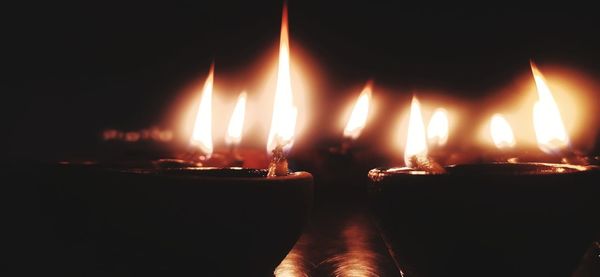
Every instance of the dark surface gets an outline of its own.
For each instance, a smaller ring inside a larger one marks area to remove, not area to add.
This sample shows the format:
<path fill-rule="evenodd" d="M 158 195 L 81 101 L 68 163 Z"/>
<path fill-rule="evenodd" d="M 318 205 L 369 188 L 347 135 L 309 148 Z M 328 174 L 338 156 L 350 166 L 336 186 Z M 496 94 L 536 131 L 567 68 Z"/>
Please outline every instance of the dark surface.
<path fill-rule="evenodd" d="M 596 168 L 584 171 L 573 171 L 567 167 L 564 173 L 559 173 L 561 167 L 506 164 L 502 166 L 474 165 L 448 167 L 449 174 L 423 176 L 411 174 L 409 170 L 385 171 L 372 171 L 369 189 L 370 198 L 378 225 L 401 268 L 410 276 L 570 276 L 589 247 L 600 232 L 600 223 L 596 220 L 600 212 L 597 203 L 597 197 L 600 193 L 600 171 Z"/>

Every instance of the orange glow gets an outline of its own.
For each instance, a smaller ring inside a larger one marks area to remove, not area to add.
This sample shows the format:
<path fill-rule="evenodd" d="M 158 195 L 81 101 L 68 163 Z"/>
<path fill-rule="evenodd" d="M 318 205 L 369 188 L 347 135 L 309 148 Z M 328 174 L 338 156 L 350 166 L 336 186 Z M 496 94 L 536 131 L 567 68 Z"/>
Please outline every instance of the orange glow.
<path fill-rule="evenodd" d="M 505 118 L 500 114 L 494 114 L 491 119 L 490 124 L 490 131 L 492 139 L 497 148 L 502 149 L 507 148 L 511 148 L 515 146 L 515 138 L 511 127 Z"/>
<path fill-rule="evenodd" d="M 279 59 L 277 77 L 277 81 L 273 111 L 271 125 L 268 138 L 267 148 L 268 154 L 278 146 L 284 146 L 284 150 L 289 151 L 293 144 L 297 115 L 297 107 L 294 105 L 291 80 L 290 65 L 289 38 L 288 33 L 287 7 L 284 6 L 283 11 L 281 29 L 279 53 Z"/>
<path fill-rule="evenodd" d="M 415 156 L 420 157 L 426 157 L 428 153 L 427 143 L 425 129 L 421 112 L 420 104 L 416 96 L 413 96 L 409 118 L 407 137 L 405 150 L 404 153 L 404 157 L 405 165 L 409 167 L 416 167 L 411 163 L 411 158 Z"/>
<path fill-rule="evenodd" d="M 449 127 L 448 112 L 442 108 L 437 108 L 434 113 L 430 120 L 427 131 L 427 135 L 428 141 L 430 145 L 443 146 L 447 143 L 448 137 Z"/>
<path fill-rule="evenodd" d="M 554 153 L 568 147 L 569 143 L 569 138 L 567 134 L 557 105 L 548 86 L 544 77 L 533 62 L 531 62 L 531 67 L 536 85 L 538 95 L 538 99 L 533 108 L 533 123 L 538 146 L 544 153 Z"/>
<path fill-rule="evenodd" d="M 227 133 L 225 139 L 226 144 L 230 145 L 233 144 L 238 145 L 241 141 L 244 122 L 246 105 L 247 94 L 244 90 L 244 92 L 240 93 L 239 97 L 233 112 L 228 126 Z"/>
<path fill-rule="evenodd" d="M 369 82 L 363 90 L 360 95 L 353 109 L 350 117 L 345 128 L 343 133 L 344 137 L 353 139 L 354 140 L 358 138 L 366 124 L 369 112 L 369 109 L 371 101 L 372 90 L 372 86 Z"/>
<path fill-rule="evenodd" d="M 204 155 L 209 156 L 213 153 L 212 130 L 212 122 L 211 124 L 212 116 L 212 96 L 214 76 L 214 64 L 211 66 L 209 74 L 204 85 L 201 98 L 196 115 L 196 117 L 192 134 L 190 141 L 190 145 L 197 147 L 201 150 Z"/>

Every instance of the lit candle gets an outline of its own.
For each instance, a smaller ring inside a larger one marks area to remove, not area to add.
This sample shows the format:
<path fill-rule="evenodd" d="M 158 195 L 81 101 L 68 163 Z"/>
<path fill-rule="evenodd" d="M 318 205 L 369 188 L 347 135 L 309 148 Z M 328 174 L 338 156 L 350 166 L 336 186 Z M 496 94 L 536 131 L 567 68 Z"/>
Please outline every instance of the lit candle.
<path fill-rule="evenodd" d="M 513 152 L 516 144 L 514 135 L 512 129 L 510 125 L 503 115 L 496 113 L 491 118 L 489 124 L 489 129 L 491 137 L 493 142 L 496 147 L 497 151 L 493 153 L 493 158 L 489 158 L 485 159 L 499 162 L 507 162 L 505 161 L 513 162 L 517 161 L 517 159 L 514 152 Z"/>
<path fill-rule="evenodd" d="M 428 152 L 430 157 L 437 162 L 444 165 L 450 162 L 453 162 L 461 156 L 456 153 L 448 151 L 446 148 L 448 143 L 449 133 L 449 120 L 448 111 L 443 108 L 437 108 L 431 117 L 427 129 L 427 134 Z"/>
<path fill-rule="evenodd" d="M 366 125 L 370 109 L 371 104 L 372 92 L 372 82 L 368 82 L 360 94 L 353 108 L 349 118 L 343 132 L 343 140 L 341 148 L 341 152 L 344 153 L 350 148 L 352 142 L 358 139 Z"/>
<path fill-rule="evenodd" d="M 292 147 L 297 117 L 297 108 L 294 104 L 291 81 L 288 24 L 287 7 L 284 6 L 282 17 L 280 40 L 278 69 L 277 74 L 277 80 L 271 125 L 268 137 L 267 152 L 272 154 L 272 159 L 269 165 L 269 171 L 268 176 L 284 176 L 288 174 L 288 164 L 285 155 Z"/>
<path fill-rule="evenodd" d="M 270 274 L 293 246 L 307 221 L 313 200 L 313 179 L 311 173 L 282 170 L 277 162 L 274 178 L 266 169 L 230 167 L 227 158 L 213 147 L 213 102 L 214 64 L 201 91 L 189 144 L 190 151 L 184 156 L 185 160 L 166 159 L 157 161 L 158 167 L 111 167 L 91 166 L 82 168 L 66 164 L 43 176 L 42 188 L 49 193 L 42 196 L 44 205 L 49 202 L 48 215 L 54 219 L 52 226 L 65 240 L 56 243 L 57 252 L 74 250 L 72 245 L 84 245 L 82 255 L 96 258 L 94 265 L 102 266 L 99 270 L 110 275 L 120 275 L 110 270 L 124 266 L 113 262 L 115 256 L 127 261 L 127 272 L 136 275 L 160 271 L 166 275 L 261 276 Z M 268 146 L 269 150 L 279 149 L 281 153 L 292 146 L 297 111 L 292 101 L 289 66 L 289 54 L 287 32 L 287 16 L 284 8 L 278 81 L 271 133 Z M 235 153 L 242 140 L 247 93 L 241 93 L 233 110 L 224 141 Z"/>
<path fill-rule="evenodd" d="M 571 148 L 570 141 L 567 133 L 558 107 L 543 75 L 536 65 L 531 61 L 531 67 L 537 90 L 538 96 L 538 101 L 534 104 L 533 111 L 533 122 L 537 143 L 540 150 L 546 154 L 561 160 L 565 163 L 580 164 L 586 165 L 590 163 L 585 157 Z"/>
<path fill-rule="evenodd" d="M 421 112 L 420 104 L 416 96 L 413 96 L 410 111 L 407 136 L 404 157 L 405 165 L 410 168 L 426 171 L 430 173 L 443 173 L 445 170 L 434 160 L 429 156 L 425 130 Z"/>
<path fill-rule="evenodd" d="M 481 164 L 462 164 L 443 167 L 443 171 L 432 170 L 426 139 L 426 135 L 418 100 L 413 97 L 408 127 L 408 134 L 404 156 L 406 166 L 395 168 L 378 168 L 370 171 L 369 198 L 375 220 L 402 271 L 408 275 L 429 276 L 448 276 L 449 272 L 460 272 L 460 276 L 568 276 L 600 230 L 600 223 L 593 220 L 600 212 L 595 200 L 590 194 L 598 195 L 600 188 L 596 183 L 600 176 L 599 167 L 540 163 L 514 163 L 500 162 Z M 515 142 L 510 126 L 500 115 L 494 115 L 490 123 L 493 140 L 503 150 L 513 148 Z M 562 133 L 549 130 L 540 147 L 546 150 L 566 146 L 562 141 L 554 141 Z M 553 109 L 541 106 L 536 112 L 547 112 Z M 545 127 L 554 128 L 554 124 L 545 123 Z M 549 104 L 547 97 L 540 105 Z M 541 128 L 536 129 L 542 132 L 547 132 Z"/>
<path fill-rule="evenodd" d="M 225 138 L 225 143 L 229 146 L 230 152 L 230 159 L 232 159 L 231 166 L 243 166 L 244 162 L 243 157 L 241 157 L 238 148 L 240 143 L 242 139 L 242 134 L 244 123 L 246 105 L 246 101 L 247 95 L 245 91 L 239 94 L 239 96 L 231 117 L 230 120 Z"/>
<path fill-rule="evenodd" d="M 213 151 L 212 128 L 212 98 L 214 78 L 214 64 L 212 64 L 210 68 L 209 74 L 205 82 L 195 118 L 195 122 L 192 134 L 190 140 L 190 146 L 200 151 L 201 155 L 197 157 L 200 160 L 207 160 L 212 155 Z"/>

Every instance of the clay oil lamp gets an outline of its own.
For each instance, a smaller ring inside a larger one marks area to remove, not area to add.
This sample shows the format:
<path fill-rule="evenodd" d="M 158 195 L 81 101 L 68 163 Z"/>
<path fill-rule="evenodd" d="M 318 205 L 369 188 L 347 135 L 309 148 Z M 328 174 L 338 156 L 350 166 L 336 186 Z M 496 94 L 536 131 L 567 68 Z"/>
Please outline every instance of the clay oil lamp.
<path fill-rule="evenodd" d="M 111 275 L 128 274 L 222 276 L 269 276 L 286 255 L 299 237 L 308 218 L 313 199 L 313 179 L 310 173 L 288 171 L 285 152 L 291 148 L 294 136 L 297 112 L 291 100 L 287 11 L 284 7 L 281 31 L 278 78 L 271 131 L 269 135 L 268 148 L 274 154 L 270 166 L 261 168 L 241 168 L 242 160 L 253 157 L 240 157 L 236 149 L 240 143 L 246 94 L 241 95 L 231 118 L 227 138 L 230 150 L 220 158 L 215 156 L 212 143 L 212 107 L 211 103 L 214 72 L 212 68 L 204 85 L 190 142 L 190 151 L 177 159 L 155 160 L 153 166 L 123 167 L 66 163 L 53 166 L 41 177 L 40 188 L 44 195 L 40 205 L 57 240 L 56 254 L 63 263 L 55 265 L 59 273 L 101 273 Z"/>
<path fill-rule="evenodd" d="M 596 219 L 600 211 L 595 199 L 599 192 L 600 169 L 593 166 L 533 162 L 523 163 L 500 162 L 481 164 L 460 164 L 448 166 L 441 166 L 429 156 L 424 126 L 418 101 L 414 98 L 411 109 L 405 153 L 405 167 L 379 168 L 370 171 L 369 197 L 374 217 L 394 258 L 402 271 L 411 276 L 570 276 L 600 229 L 600 223 Z M 565 144 L 559 140 L 567 136 L 552 136 L 559 121 L 544 125 L 551 129 L 536 128 L 536 132 L 548 132 L 538 135 L 544 148 L 555 149 L 546 142 L 559 146 Z M 493 121 L 501 136 L 497 140 L 502 147 L 509 147 L 513 144 L 508 125 L 497 116 Z M 539 112 L 554 112 L 552 107 L 539 106 Z M 539 115 L 548 120 L 556 119 L 560 114 Z"/>

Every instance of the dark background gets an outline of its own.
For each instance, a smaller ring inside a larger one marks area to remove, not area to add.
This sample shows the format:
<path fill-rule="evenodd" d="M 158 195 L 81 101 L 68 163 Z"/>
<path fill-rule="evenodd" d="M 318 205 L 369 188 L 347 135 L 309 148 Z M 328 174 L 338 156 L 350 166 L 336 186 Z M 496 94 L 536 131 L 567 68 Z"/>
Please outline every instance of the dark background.
<path fill-rule="evenodd" d="M 278 44 L 282 1 L 196 1 L 189 4 L 111 3 L 30 3 L 3 8 L 2 25 L 2 66 L 5 72 L 1 82 L 2 100 L 2 152 L 9 157 L 37 159 L 44 157 L 58 158 L 65 153 L 79 151 L 93 145 L 104 128 L 138 129 L 161 123 L 169 106 L 177 97 L 177 92 L 199 78 L 205 78 L 209 62 L 217 60 L 217 72 L 240 71 Z M 467 6 L 442 7 L 432 3 L 418 5 L 339 1 L 292 1 L 288 3 L 291 36 L 317 63 L 327 85 L 315 89 L 316 101 L 327 105 L 327 98 L 360 86 L 370 77 L 379 85 L 406 91 L 412 88 L 446 88 L 458 97 L 477 98 L 487 91 L 508 83 L 528 69 L 528 60 L 533 57 L 540 64 L 559 64 L 575 68 L 600 78 L 600 18 L 595 8 L 576 5 L 510 6 L 488 3 L 486 8 Z"/>

